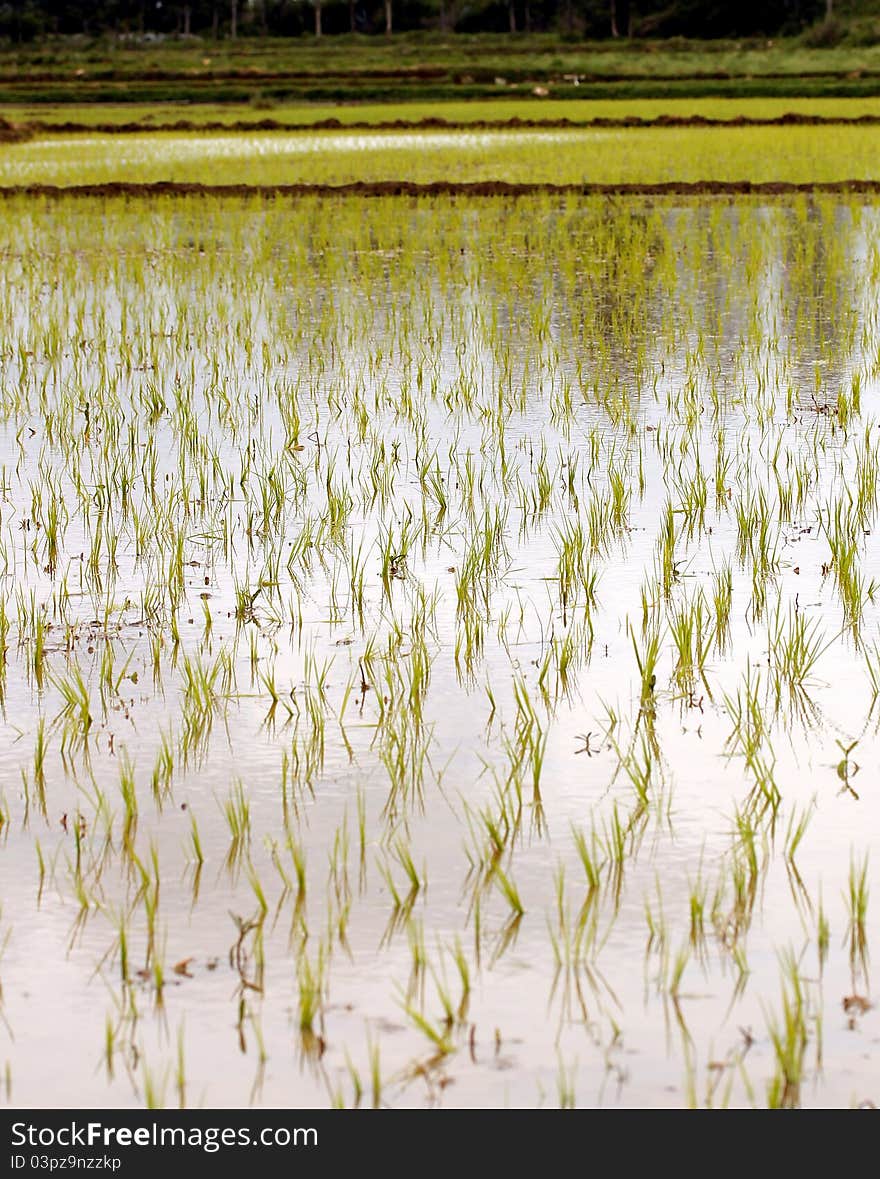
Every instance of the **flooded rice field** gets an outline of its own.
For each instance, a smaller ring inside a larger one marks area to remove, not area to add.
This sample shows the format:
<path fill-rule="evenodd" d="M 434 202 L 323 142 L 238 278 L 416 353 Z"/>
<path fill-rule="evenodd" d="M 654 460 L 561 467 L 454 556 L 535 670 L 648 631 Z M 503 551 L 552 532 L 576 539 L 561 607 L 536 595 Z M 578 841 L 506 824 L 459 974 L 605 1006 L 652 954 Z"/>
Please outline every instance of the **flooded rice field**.
<path fill-rule="evenodd" d="M 878 1100 L 871 953 L 876 925 L 880 665 L 876 528 L 880 453 L 880 214 L 860 197 L 730 200 L 201 198 L 5 200 L 0 297 L 0 634 L 4 651 L 0 745 L 0 1086 L 14 1106 L 851 1106 Z"/>
<path fill-rule="evenodd" d="M 262 185 L 400 181 L 427 183 L 450 180 L 603 184 L 721 181 L 730 183 L 753 182 L 834 183 L 851 180 L 880 181 L 880 125 L 853 122 L 818 126 L 782 125 L 718 127 L 710 126 L 538 128 L 319 130 L 233 132 L 187 130 L 125 134 L 40 132 L 36 137 L 6 144 L 0 157 L 0 188 L 12 186 L 163 182 Z"/>

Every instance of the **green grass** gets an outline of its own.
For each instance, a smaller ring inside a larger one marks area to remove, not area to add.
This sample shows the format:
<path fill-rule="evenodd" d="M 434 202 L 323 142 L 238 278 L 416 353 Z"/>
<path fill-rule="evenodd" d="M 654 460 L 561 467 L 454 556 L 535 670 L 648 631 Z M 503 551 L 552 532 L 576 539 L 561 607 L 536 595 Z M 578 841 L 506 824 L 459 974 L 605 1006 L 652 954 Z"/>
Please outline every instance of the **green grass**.
<path fill-rule="evenodd" d="M 581 97 L 574 79 L 594 97 L 646 98 L 673 95 L 684 87 L 687 95 L 872 95 L 877 83 L 864 75 L 880 69 L 880 43 L 816 49 L 794 40 L 693 42 L 681 41 L 569 42 L 554 34 L 446 36 L 406 32 L 392 38 L 353 36 L 315 38 L 174 42 L 144 46 L 73 40 L 10 48 L 0 56 L 0 102 L 190 102 L 305 101 L 446 100 L 456 97 L 487 97 L 503 87 L 529 93 L 536 84 Z"/>
<path fill-rule="evenodd" d="M 196 71 L 203 76 L 234 71 L 273 73 L 288 71 L 346 74 L 380 69 L 398 71 L 431 68 L 495 70 L 502 66 L 539 73 L 548 70 L 678 76 L 700 73 L 761 74 L 848 71 L 880 64 L 880 44 L 813 48 L 796 39 L 687 40 L 568 41 L 555 34 L 441 34 L 408 32 L 395 34 L 393 38 L 341 35 L 322 38 L 211 40 L 207 38 L 142 45 L 76 39 L 8 48 L 0 65 L 0 72 L 21 77 L 40 76 L 80 68 L 86 77 Z"/>
<path fill-rule="evenodd" d="M 36 83 L 14 83 L 0 79 L 0 105 L 84 103 L 105 104 L 255 103 L 265 115 L 276 104 L 351 104 L 389 102 L 442 104 L 454 100 L 489 100 L 502 92 L 512 99 L 542 98 L 640 101 L 667 99 L 815 99 L 872 98 L 877 93 L 877 77 L 857 70 L 850 73 L 762 77 L 749 74 L 733 77 L 626 77 L 580 82 L 567 81 L 565 75 L 542 77 L 534 70 L 528 80 L 497 82 L 489 76 L 479 80 L 470 74 L 427 81 L 370 79 L 338 80 L 323 78 L 232 81 L 223 80 L 99 81 L 87 83 L 53 79 Z"/>

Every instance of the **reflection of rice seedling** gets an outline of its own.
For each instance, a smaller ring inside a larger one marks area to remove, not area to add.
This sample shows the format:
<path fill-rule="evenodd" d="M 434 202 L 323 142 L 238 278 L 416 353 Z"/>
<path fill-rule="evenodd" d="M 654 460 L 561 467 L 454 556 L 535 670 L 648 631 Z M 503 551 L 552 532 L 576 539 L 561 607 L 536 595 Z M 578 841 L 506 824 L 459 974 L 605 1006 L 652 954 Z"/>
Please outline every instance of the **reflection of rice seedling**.
<path fill-rule="evenodd" d="M 143 1100 L 147 1109 L 153 1110 L 166 1108 L 167 1073 L 157 1075 L 144 1058 L 142 1068 Z"/>
<path fill-rule="evenodd" d="M 557 1086 L 560 1109 L 576 1109 L 576 1101 L 575 1080 L 577 1073 L 578 1063 L 576 1059 L 567 1069 L 560 1055 L 557 1077 Z"/>
<path fill-rule="evenodd" d="M 238 780 L 232 789 L 222 808 L 227 822 L 231 838 L 230 846 L 227 855 L 227 865 L 232 868 L 243 858 L 249 845 L 251 832 L 251 812 L 250 801 L 242 782 Z"/>
<path fill-rule="evenodd" d="M 190 839 L 195 863 L 199 868 L 204 862 L 204 854 L 202 846 L 201 839 L 195 814 L 191 812 L 190 819 L 191 828 L 190 833 Z"/>
<path fill-rule="evenodd" d="M 869 893 L 867 877 L 868 865 L 867 853 L 861 863 L 857 864 L 853 857 L 850 862 L 847 893 L 845 897 L 849 916 L 847 933 L 850 962 L 854 970 L 858 967 L 866 971 L 868 954 L 868 942 L 866 921 Z"/>
<path fill-rule="evenodd" d="M 816 924 L 817 928 L 816 937 L 820 971 L 823 969 L 827 957 L 830 944 L 830 927 L 820 894 L 818 907 Z"/>

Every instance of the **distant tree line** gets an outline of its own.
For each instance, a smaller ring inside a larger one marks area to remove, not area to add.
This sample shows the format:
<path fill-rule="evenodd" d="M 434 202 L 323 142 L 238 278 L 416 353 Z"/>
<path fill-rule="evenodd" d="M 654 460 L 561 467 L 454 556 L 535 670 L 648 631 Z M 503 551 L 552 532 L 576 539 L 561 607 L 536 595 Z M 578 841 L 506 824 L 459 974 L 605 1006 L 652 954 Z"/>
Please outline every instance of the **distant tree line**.
<path fill-rule="evenodd" d="M 297 36 L 304 33 L 334 34 L 343 32 L 380 33 L 434 28 L 446 32 L 523 32 L 552 30 L 575 37 L 676 37 L 710 38 L 792 34 L 832 13 L 832 0 L 739 0 L 735 4 L 718 0 L 5 0 L 0 0 L 0 36 L 20 43 L 52 35 L 106 35 L 136 39 L 159 35 L 234 38 L 241 36 Z"/>

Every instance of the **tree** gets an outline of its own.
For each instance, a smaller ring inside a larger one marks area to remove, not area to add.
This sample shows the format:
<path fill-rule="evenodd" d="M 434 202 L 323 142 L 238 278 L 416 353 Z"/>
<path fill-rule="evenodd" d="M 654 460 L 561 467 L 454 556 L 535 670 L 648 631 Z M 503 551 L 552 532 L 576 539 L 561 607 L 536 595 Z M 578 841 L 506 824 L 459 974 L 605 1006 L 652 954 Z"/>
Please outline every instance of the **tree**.
<path fill-rule="evenodd" d="M 631 32 L 630 15 L 630 5 L 629 0 L 610 0 L 610 11 L 611 33 L 615 39 L 622 35 L 630 36 Z"/>
<path fill-rule="evenodd" d="M 574 10 L 572 0 L 564 0 L 564 28 L 568 36 L 572 36 L 574 32 Z"/>
<path fill-rule="evenodd" d="M 439 27 L 442 32 L 448 32 L 454 27 L 455 21 L 455 0 L 440 0 Z"/>

